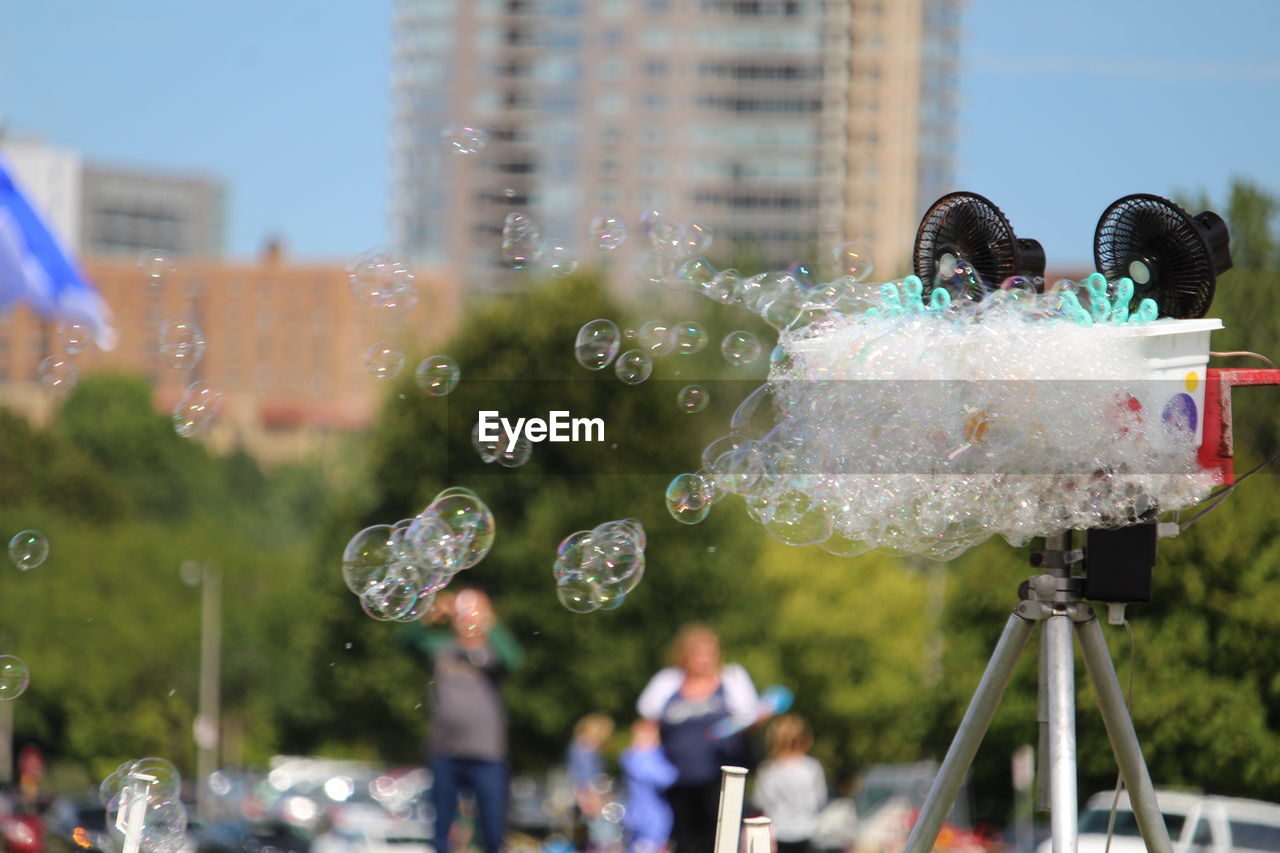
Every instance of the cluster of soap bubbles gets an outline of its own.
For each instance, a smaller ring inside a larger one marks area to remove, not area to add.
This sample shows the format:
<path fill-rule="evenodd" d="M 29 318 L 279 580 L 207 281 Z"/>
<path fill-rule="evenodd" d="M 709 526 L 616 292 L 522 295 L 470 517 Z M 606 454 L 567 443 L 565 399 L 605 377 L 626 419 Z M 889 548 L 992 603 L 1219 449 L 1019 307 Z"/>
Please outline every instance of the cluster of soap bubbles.
<path fill-rule="evenodd" d="M 458 571 L 474 566 L 488 554 L 495 536 L 494 518 L 490 510 L 475 493 L 465 488 L 453 487 L 439 493 L 427 507 L 415 517 L 402 520 L 393 525 L 372 525 L 353 536 L 344 550 L 342 572 L 347 588 L 357 596 L 364 612 L 376 620 L 411 622 L 428 612 L 437 593 L 444 588 Z"/>
<path fill-rule="evenodd" d="M 177 371 L 191 371 L 202 361 L 208 346 L 204 333 L 193 318 L 183 315 L 167 317 L 160 326 L 155 350 L 161 365 Z M 189 438 L 207 430 L 220 410 L 223 394 L 205 381 L 194 381 L 188 385 L 179 401 L 171 409 L 170 420 L 176 433 L 182 438 Z M 166 286 L 176 274 L 176 265 L 165 252 L 153 250 L 143 254 L 137 265 L 144 284 L 152 289 Z M 60 326 L 60 338 L 67 353 L 78 353 L 89 341 L 82 329 L 70 325 L 64 329 Z"/>
<path fill-rule="evenodd" d="M 629 518 L 602 523 L 591 530 L 572 533 L 560 543 L 553 567 L 557 597 L 563 606 L 575 613 L 588 613 L 597 610 L 614 610 L 621 606 L 627 594 L 637 586 L 643 577 L 645 566 L 646 533 L 638 519 Z"/>
<path fill-rule="evenodd" d="M 575 343 L 575 358 L 582 366 L 592 370 L 601 370 L 613 363 L 616 376 L 626 384 L 640 384 L 652 375 L 654 358 L 672 354 L 691 355 L 698 353 L 705 347 L 708 337 L 704 328 L 697 322 L 689 321 L 674 325 L 662 320 L 655 320 L 645 323 L 638 332 L 632 328 L 622 333 L 613 321 L 606 319 L 597 319 L 584 324 L 579 331 Z M 623 339 L 634 341 L 635 347 L 620 353 Z"/>
<path fill-rule="evenodd" d="M 710 228 L 698 222 L 676 223 L 658 210 L 650 209 L 643 212 L 636 223 L 644 242 L 639 271 L 641 278 L 670 286 L 677 280 L 676 269 L 681 260 L 708 251 L 715 236 Z M 575 271 L 580 263 L 580 256 L 567 244 L 543 240 L 539 226 L 529 214 L 514 211 L 507 214 L 502 231 L 501 258 L 510 269 L 539 269 L 546 275 L 554 277 L 567 275 Z M 631 232 L 624 217 L 616 210 L 603 210 L 594 215 L 587 226 L 586 233 L 590 246 L 602 252 L 612 252 L 626 243 Z"/>
<path fill-rule="evenodd" d="M 919 278 L 884 284 L 872 296 L 840 294 L 832 311 L 805 305 L 806 323 L 783 327 L 768 382 L 745 400 L 731 420 L 732 434 L 713 441 L 703 452 L 701 471 L 678 476 L 667 489 L 667 508 L 677 520 L 696 524 L 727 493 L 743 495 L 749 511 L 776 539 L 795 545 L 813 544 L 840 555 L 855 555 L 872 549 L 949 559 L 997 533 L 1015 545 L 1055 531 L 1126 525 L 1151 506 L 1170 511 L 1200 501 L 1214 482 L 1195 462 L 1195 408 L 1179 381 L 1151 380 L 1146 368 L 1152 334 L 1133 329 L 1148 320 L 1148 305 L 1127 316 L 1126 281 L 1052 286 L 1043 294 L 1017 284 L 964 299 L 971 285 L 934 287 L 926 303 Z M 1088 320 L 1079 315 L 1080 293 L 1089 296 Z"/>
<path fill-rule="evenodd" d="M 96 343 L 100 349 L 113 349 L 115 345 L 114 334 L 105 332 L 101 340 L 95 333 L 95 327 L 86 317 L 69 314 L 58 321 L 55 328 L 55 337 L 60 351 L 44 357 L 37 367 L 37 378 L 44 387 L 55 392 L 65 392 L 75 385 L 79 377 L 77 358 L 91 343 Z M 164 255 L 156 254 L 143 257 L 142 265 L 149 279 L 158 284 L 171 272 L 172 265 Z"/>
<path fill-rule="evenodd" d="M 95 340 L 94 330 L 91 324 L 82 319 L 74 317 L 64 317 L 56 325 L 55 334 L 61 352 L 49 355 L 42 359 L 37 368 L 37 376 L 42 385 L 49 390 L 62 393 L 75 385 L 79 377 L 77 358 L 84 349 Z"/>
<path fill-rule="evenodd" d="M 50 546 L 47 538 L 39 531 L 28 529 L 19 532 L 12 537 L 9 543 L 8 550 L 9 557 L 14 566 L 21 571 L 28 571 L 41 565 L 48 557 Z"/>
<path fill-rule="evenodd" d="M 504 263 L 512 269 L 519 270 L 536 268 L 545 275 L 552 277 L 564 277 L 576 271 L 580 263 L 578 255 L 569 246 L 553 241 L 543 241 L 539 224 L 530 216 L 519 212 L 511 212 L 506 217 L 502 231 L 501 255 Z"/>
<path fill-rule="evenodd" d="M 187 813 L 181 798 L 181 777 L 173 764 L 162 758 L 151 757 L 124 762 L 98 786 L 100 801 L 105 808 L 108 830 L 121 842 L 131 837 L 138 837 L 140 850 L 146 853 L 178 853 L 186 847 Z"/>
<path fill-rule="evenodd" d="M 21 658 L 11 655 L 0 655 L 0 701 L 6 701 L 16 699 L 24 693 L 29 684 L 29 670 L 27 664 Z"/>
<path fill-rule="evenodd" d="M 349 263 L 347 272 L 350 290 L 357 300 L 371 309 L 381 318 L 390 319 L 408 314 L 418 304 L 419 296 L 413 277 L 406 264 L 396 253 L 380 248 L 365 250 Z M 404 354 L 396 344 L 379 340 L 368 347 L 363 358 L 366 372 L 379 379 L 389 379 L 397 375 L 404 365 Z"/>

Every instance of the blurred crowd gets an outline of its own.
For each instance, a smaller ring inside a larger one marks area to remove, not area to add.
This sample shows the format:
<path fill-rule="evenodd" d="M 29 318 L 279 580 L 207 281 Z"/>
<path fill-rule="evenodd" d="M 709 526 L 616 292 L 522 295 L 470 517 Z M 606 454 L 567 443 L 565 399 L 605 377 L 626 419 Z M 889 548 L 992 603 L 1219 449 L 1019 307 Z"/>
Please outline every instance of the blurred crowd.
<path fill-rule="evenodd" d="M 722 659 L 719 636 L 705 624 L 687 625 L 673 639 L 669 665 L 654 674 L 639 695 L 624 734 L 608 713 L 597 711 L 582 717 L 567 738 L 564 765 L 539 778 L 509 774 L 503 676 L 521 664 L 522 652 L 482 589 L 464 588 L 442 594 L 421 621 L 404 625 L 397 638 L 428 670 L 428 739 L 423 757 L 395 769 L 368 763 L 301 757 L 277 757 L 266 772 L 225 769 L 212 774 L 202 791 L 184 790 L 193 817 L 178 847 L 141 853 L 449 853 L 453 851 L 575 853 L 713 853 L 723 766 L 747 768 L 751 783 L 746 814 L 769 817 L 777 853 L 892 849 L 901 844 L 933 769 L 924 767 L 865 776 L 858 799 L 828 797 L 827 772 L 810 753 L 814 735 L 804 717 L 788 711 L 791 693 L 775 686 L 759 694 L 745 668 Z M 42 787 L 43 759 L 29 747 L 18 757 L 19 785 L 0 791 L 0 848 L 7 853 L 86 850 L 119 853 L 123 835 L 109 823 L 97 791 L 51 797 Z M 949 850 L 981 850 L 990 846 L 983 837 L 951 828 Z"/>

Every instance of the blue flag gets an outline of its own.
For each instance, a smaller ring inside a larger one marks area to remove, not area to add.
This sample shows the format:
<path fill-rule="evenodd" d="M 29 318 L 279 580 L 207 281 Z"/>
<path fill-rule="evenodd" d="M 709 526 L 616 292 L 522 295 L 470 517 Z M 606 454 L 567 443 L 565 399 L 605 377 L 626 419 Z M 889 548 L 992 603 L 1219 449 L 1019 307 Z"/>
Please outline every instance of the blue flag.
<path fill-rule="evenodd" d="M 17 302 L 24 301 L 42 316 L 77 319 L 89 325 L 100 349 L 113 349 L 116 338 L 109 308 L 98 292 L 83 276 L 40 216 L 14 182 L 6 164 L 0 159 L 0 312 L 10 311 Z"/>

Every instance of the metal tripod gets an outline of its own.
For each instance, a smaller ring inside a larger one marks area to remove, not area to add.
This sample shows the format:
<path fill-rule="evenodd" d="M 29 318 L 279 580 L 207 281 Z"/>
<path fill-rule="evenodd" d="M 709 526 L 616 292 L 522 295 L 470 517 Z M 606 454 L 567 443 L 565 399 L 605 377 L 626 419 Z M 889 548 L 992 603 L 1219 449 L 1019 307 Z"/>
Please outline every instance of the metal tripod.
<path fill-rule="evenodd" d="M 1170 839 L 1104 637 L 1091 606 L 1081 599 L 1081 578 L 1072 578 L 1072 567 L 1083 563 L 1083 552 L 1069 550 L 1070 532 L 1046 538 L 1046 548 L 1033 556 L 1033 564 L 1045 570 L 1025 584 L 1022 599 L 1008 619 L 904 848 L 906 853 L 929 853 L 951 808 L 1036 622 L 1042 622 L 1040 665 L 1041 701 L 1047 704 L 1047 726 L 1042 726 L 1041 755 L 1048 754 L 1048 774 L 1040 779 L 1041 790 L 1048 783 L 1054 853 L 1075 853 L 1077 846 L 1077 755 L 1075 735 L 1075 696 L 1072 627 L 1079 638 L 1087 672 L 1098 696 L 1101 713 L 1141 833 L 1149 852 L 1172 853 Z"/>

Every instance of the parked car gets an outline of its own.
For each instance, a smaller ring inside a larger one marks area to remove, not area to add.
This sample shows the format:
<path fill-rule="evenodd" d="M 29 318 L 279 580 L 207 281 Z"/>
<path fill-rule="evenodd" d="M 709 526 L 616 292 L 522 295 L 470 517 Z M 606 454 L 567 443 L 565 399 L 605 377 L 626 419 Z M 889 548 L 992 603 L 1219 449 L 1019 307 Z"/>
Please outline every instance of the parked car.
<path fill-rule="evenodd" d="M 1156 791 L 1157 802 L 1175 850 L 1187 853 L 1227 853 L 1231 851 L 1280 851 L 1280 805 L 1254 800 L 1170 791 Z M 1101 853 L 1105 849 L 1114 793 L 1110 791 L 1096 794 L 1088 800 L 1079 822 L 1079 853 Z M 1120 794 L 1110 849 L 1114 853 L 1141 853 L 1146 850 L 1126 791 Z M 1052 853 L 1052 840 L 1046 840 L 1037 849 L 1037 853 Z"/>
<path fill-rule="evenodd" d="M 95 799 L 57 798 L 50 806 L 45 816 L 49 849 L 57 853 L 68 851 L 110 851 L 115 849 L 107 831 L 105 808 Z"/>

